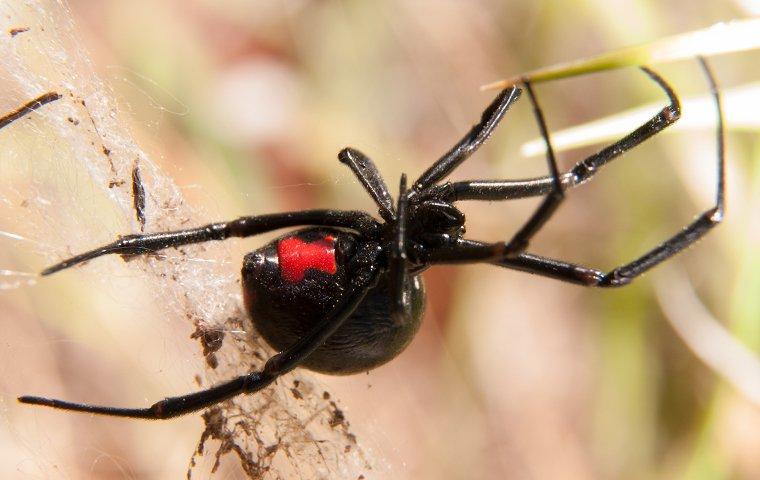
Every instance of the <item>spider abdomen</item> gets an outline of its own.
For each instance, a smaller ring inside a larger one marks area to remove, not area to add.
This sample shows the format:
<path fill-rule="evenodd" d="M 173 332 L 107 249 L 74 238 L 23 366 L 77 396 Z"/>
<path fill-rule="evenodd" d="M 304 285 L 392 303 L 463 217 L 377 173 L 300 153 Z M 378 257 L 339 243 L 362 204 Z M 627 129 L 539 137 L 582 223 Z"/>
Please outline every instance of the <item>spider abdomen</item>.
<path fill-rule="evenodd" d="M 246 308 L 258 332 L 274 348 L 281 351 L 291 346 L 306 335 L 338 305 L 352 280 L 349 264 L 359 239 L 350 233 L 338 230 L 312 228 L 289 233 L 246 255 L 242 268 L 243 290 Z M 370 290 L 364 300 L 339 329 L 301 365 L 308 369 L 330 374 L 351 374 L 372 369 L 394 358 L 407 346 L 418 329 L 424 311 L 424 289 L 420 276 L 412 276 L 407 284 L 411 322 L 397 326 L 391 318 L 391 296 L 389 292 L 387 276 L 382 276 L 376 286 Z"/>

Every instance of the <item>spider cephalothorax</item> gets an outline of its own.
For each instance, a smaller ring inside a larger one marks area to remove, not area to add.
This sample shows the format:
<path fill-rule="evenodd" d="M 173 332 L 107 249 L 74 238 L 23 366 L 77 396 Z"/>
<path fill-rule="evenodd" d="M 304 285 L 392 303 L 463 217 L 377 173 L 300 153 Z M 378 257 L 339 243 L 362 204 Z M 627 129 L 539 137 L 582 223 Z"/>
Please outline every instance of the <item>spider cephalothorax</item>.
<path fill-rule="evenodd" d="M 547 149 L 548 176 L 523 180 L 485 180 L 441 182 L 484 143 L 522 92 L 514 86 L 501 91 L 483 113 L 479 123 L 407 188 L 406 175 L 402 175 L 396 201 L 371 159 L 349 147 L 338 153 L 339 160 L 350 168 L 377 205 L 381 222 L 366 212 L 346 210 L 309 210 L 245 217 L 186 230 L 125 236 L 114 242 L 63 261 L 42 271 L 44 276 L 106 254 L 134 256 L 188 244 L 254 235 L 288 227 L 309 226 L 285 235 L 246 255 L 242 268 L 244 303 L 258 331 L 279 353 L 271 357 L 262 368 L 197 393 L 167 398 L 147 408 L 105 407 L 30 396 L 20 397 L 21 402 L 86 412 L 139 418 L 164 419 L 201 409 L 239 394 L 257 392 L 297 366 L 335 374 L 347 374 L 371 369 L 397 356 L 409 343 L 419 327 L 425 305 L 421 272 L 434 264 L 481 262 L 588 286 L 603 287 L 621 286 L 692 244 L 722 220 L 724 189 L 723 123 L 717 86 L 704 60 L 700 58 L 718 109 L 718 188 L 716 204 L 688 226 L 637 259 L 607 272 L 526 252 L 531 239 L 549 219 L 565 197 L 565 189 L 585 183 L 606 164 L 671 125 L 680 115 L 680 104 L 674 91 L 658 74 L 644 67 L 643 71 L 666 92 L 669 103 L 649 121 L 622 138 L 580 162 L 560 176 L 543 116 L 529 81 L 523 83 Z M 543 195 L 544 201 L 509 241 L 483 242 L 465 238 L 465 217 L 454 204 L 463 200 L 499 201 Z M 0 127 L 58 97 L 50 93 L 0 119 Z"/>

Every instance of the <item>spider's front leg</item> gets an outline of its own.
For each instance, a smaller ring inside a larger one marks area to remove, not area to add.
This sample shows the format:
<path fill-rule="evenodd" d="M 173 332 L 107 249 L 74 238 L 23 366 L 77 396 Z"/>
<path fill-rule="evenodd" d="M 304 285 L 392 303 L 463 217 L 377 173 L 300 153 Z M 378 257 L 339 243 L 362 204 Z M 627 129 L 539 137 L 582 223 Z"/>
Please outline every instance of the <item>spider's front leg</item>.
<path fill-rule="evenodd" d="M 519 180 L 474 180 L 453 182 L 432 186 L 424 195 L 452 202 L 467 200 L 494 201 L 518 199 L 544 195 L 561 198 L 562 190 L 580 185 L 588 181 L 605 165 L 629 150 L 635 147 L 671 125 L 680 117 L 681 112 L 679 98 L 665 80 L 652 70 L 642 67 L 643 71 L 666 93 L 669 103 L 647 122 L 619 140 L 596 153 L 580 161 L 567 172 L 558 176 L 555 167 L 554 155 L 543 117 L 531 88 L 527 90 L 532 101 L 537 122 L 547 148 L 547 157 L 551 175 L 543 177 Z M 546 200 L 521 231 L 512 238 L 510 251 L 513 255 L 526 246 L 526 233 L 535 231 L 540 222 L 536 220 L 537 215 L 544 223 L 547 219 L 546 211 L 553 210 L 544 206 L 547 202 L 559 203 L 555 200 Z"/>
<path fill-rule="evenodd" d="M 486 262 L 501 266 L 583 285 L 597 287 L 614 287 L 626 285 L 640 275 L 692 245 L 722 221 L 724 215 L 725 195 L 725 153 L 724 124 L 721 97 L 713 74 L 704 58 L 698 58 L 707 79 L 715 102 L 717 115 L 717 184 L 715 205 L 701 214 L 690 224 L 635 260 L 606 272 L 563 261 L 526 253 L 506 255 L 507 247 L 504 243 L 485 243 L 461 239 L 457 245 L 429 252 L 426 260 L 430 263 L 453 263 Z M 665 108 L 649 122 L 611 146 L 579 163 L 572 171 L 579 183 L 587 179 L 602 165 L 661 130 L 674 121 L 679 111 L 678 99 L 670 88 L 655 72 L 644 70 L 667 91 L 672 104 Z"/>
<path fill-rule="evenodd" d="M 325 318 L 295 344 L 268 359 L 262 370 L 250 373 L 202 391 L 180 396 L 166 398 L 146 408 L 125 408 L 85 404 L 34 396 L 23 396 L 17 399 L 22 403 L 46 406 L 59 409 L 114 416 L 147 419 L 168 419 L 203 409 L 243 393 L 253 393 L 261 390 L 269 385 L 279 377 L 293 370 L 324 343 L 351 315 L 364 300 L 369 290 L 376 285 L 379 273 L 377 261 L 377 254 L 370 251 L 367 255 L 357 256 L 364 259 L 355 272 L 353 281 L 343 300 L 330 315 Z"/>
<path fill-rule="evenodd" d="M 47 268 L 40 275 L 48 275 L 75 265 L 104 255 L 115 254 L 132 256 L 153 253 L 166 248 L 217 240 L 224 240 L 231 237 L 247 237 L 283 228 L 305 225 L 336 227 L 353 229 L 369 238 L 375 238 L 379 233 L 379 223 L 365 212 L 357 211 L 325 210 L 307 210 L 238 218 L 232 221 L 215 223 L 196 228 L 176 231 L 124 236 L 114 242 L 72 257 Z"/>
<path fill-rule="evenodd" d="M 524 82 L 533 106 L 537 122 L 546 145 L 552 189 L 529 220 L 513 237 L 506 247 L 505 256 L 513 259 L 520 253 L 526 250 L 530 240 L 551 217 L 564 199 L 564 187 L 579 185 L 589 180 L 602 166 L 645 141 L 675 122 L 680 116 L 680 103 L 676 94 L 667 82 L 655 72 L 645 67 L 641 68 L 668 96 L 669 104 L 647 122 L 616 142 L 606 147 L 595 154 L 579 162 L 574 167 L 564 179 L 560 178 L 556 160 L 542 112 L 529 83 Z"/>
<path fill-rule="evenodd" d="M 551 217 L 564 199 L 564 187 L 561 181 L 557 163 L 542 110 L 539 105 L 531 84 L 525 80 L 524 85 L 528 94 L 539 129 L 546 146 L 546 157 L 551 177 L 551 190 L 529 219 L 507 244 L 503 254 L 508 257 L 512 257 L 526 249 L 531 239 L 545 224 Z"/>
<path fill-rule="evenodd" d="M 412 185 L 412 195 L 417 195 L 443 179 L 474 153 L 488 138 L 493 132 L 507 111 L 520 97 L 521 91 L 518 87 L 510 87 L 501 91 L 488 107 L 483 112 L 480 119 L 462 139 L 423 173 Z"/>
<path fill-rule="evenodd" d="M 626 285 L 638 276 L 687 248 L 701 238 L 722 221 L 724 215 L 725 193 L 725 144 L 724 123 L 721 98 L 714 75 L 703 57 L 697 57 L 707 79 L 716 106 L 717 120 L 716 142 L 717 148 L 717 184 L 715 205 L 701 214 L 691 223 L 678 232 L 635 260 L 605 273 L 600 271 L 561 261 L 527 254 L 515 262 L 508 259 L 494 262 L 503 266 L 536 273 L 590 286 L 611 287 Z M 596 170 L 622 153 L 644 141 L 674 122 L 680 115 L 680 105 L 674 91 L 661 77 L 651 70 L 643 68 L 646 73 L 665 90 L 671 103 L 647 123 L 619 141 L 576 165 L 571 172 L 574 182 L 578 184 L 588 180 Z"/>

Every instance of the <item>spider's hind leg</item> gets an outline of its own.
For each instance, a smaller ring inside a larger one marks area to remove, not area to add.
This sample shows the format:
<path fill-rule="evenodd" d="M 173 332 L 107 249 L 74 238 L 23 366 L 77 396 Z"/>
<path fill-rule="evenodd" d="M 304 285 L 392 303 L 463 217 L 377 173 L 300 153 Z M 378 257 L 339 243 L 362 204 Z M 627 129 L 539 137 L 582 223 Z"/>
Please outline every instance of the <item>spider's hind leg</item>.
<path fill-rule="evenodd" d="M 323 319 L 293 345 L 269 358 L 261 370 L 244 375 L 201 391 L 179 396 L 166 398 L 146 408 L 128 408 L 94 405 L 35 396 L 22 396 L 17 399 L 21 403 L 45 406 L 65 410 L 112 416 L 156 420 L 173 418 L 203 409 L 243 393 L 256 393 L 272 383 L 279 377 L 293 370 L 324 343 L 351 315 L 362 302 L 371 288 L 375 286 L 378 274 L 376 258 L 370 256 L 366 263 L 361 266 L 356 282 L 346 294 L 341 304 L 328 316 Z"/>

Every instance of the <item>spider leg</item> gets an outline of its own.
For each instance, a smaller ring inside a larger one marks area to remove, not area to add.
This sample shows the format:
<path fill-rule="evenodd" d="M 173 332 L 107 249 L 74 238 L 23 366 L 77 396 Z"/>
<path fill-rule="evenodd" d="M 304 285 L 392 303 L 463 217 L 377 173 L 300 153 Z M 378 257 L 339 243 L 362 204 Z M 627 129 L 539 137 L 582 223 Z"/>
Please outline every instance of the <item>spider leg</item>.
<path fill-rule="evenodd" d="M 518 87 L 510 87 L 501 91 L 482 114 L 480 122 L 473 126 L 469 132 L 453 147 L 423 173 L 415 182 L 412 187 L 413 192 L 421 192 L 444 178 L 475 152 L 487 139 L 499 123 L 508 109 L 520 97 L 521 91 Z"/>
<path fill-rule="evenodd" d="M 282 228 L 304 225 L 313 225 L 354 229 L 369 238 L 375 238 L 379 233 L 380 226 L 377 221 L 365 212 L 357 211 L 327 210 L 307 210 L 238 218 L 232 221 L 215 223 L 191 229 L 156 233 L 124 236 L 111 243 L 69 258 L 42 271 L 40 275 L 48 275 L 86 261 L 108 254 L 139 255 L 155 252 L 166 248 L 217 240 L 224 240 L 231 237 L 247 237 Z"/>
<path fill-rule="evenodd" d="M 705 73 L 716 105 L 717 117 L 717 184 L 715 205 L 704 212 L 683 229 L 633 261 L 618 267 L 606 273 L 596 269 L 527 253 L 519 254 L 512 258 L 504 257 L 505 244 L 499 243 L 492 244 L 461 239 L 454 245 L 427 251 L 424 259 L 424 263 L 464 263 L 481 261 L 583 285 L 599 287 L 614 287 L 628 284 L 635 278 L 693 244 L 723 220 L 725 205 L 725 157 L 724 124 L 721 97 L 713 74 L 704 58 L 698 57 L 701 66 Z"/>
<path fill-rule="evenodd" d="M 552 188 L 539 206 L 519 231 L 515 233 L 507 245 L 504 254 L 510 257 L 525 250 L 531 238 L 540 230 L 556 211 L 559 206 L 564 199 L 564 190 L 560 179 L 558 167 L 543 113 L 539 105 L 531 84 L 525 80 L 524 85 L 528 94 L 541 135 L 546 145 L 546 153 L 547 161 L 552 180 Z"/>
<path fill-rule="evenodd" d="M 391 314 L 393 320 L 396 325 L 403 325 L 411 321 L 406 294 L 406 288 L 408 259 L 406 251 L 407 241 L 406 230 L 408 199 L 407 190 L 407 179 L 406 174 L 401 175 L 397 212 L 398 220 L 395 225 L 394 237 L 391 244 L 390 252 L 388 280 L 391 284 L 389 289 L 392 303 Z"/>
<path fill-rule="evenodd" d="M 30 101 L 0 118 L 0 129 L 21 118 L 39 108 L 45 105 L 61 98 L 61 95 L 55 92 L 47 92 Z"/>
<path fill-rule="evenodd" d="M 373 199 L 379 208 L 379 213 L 384 220 L 389 223 L 395 221 L 396 217 L 393 206 L 392 198 L 386 184 L 373 161 L 361 152 L 355 149 L 348 147 L 340 151 L 338 155 L 339 161 L 347 165 L 359 180 L 365 189 Z"/>
<path fill-rule="evenodd" d="M 638 276 L 693 244 L 722 220 L 722 207 L 717 206 L 705 212 L 680 232 L 633 261 L 608 272 L 572 263 L 528 253 L 520 253 L 513 257 L 499 256 L 498 252 L 504 249 L 504 243 L 492 244 L 461 239 L 456 246 L 427 252 L 425 262 L 438 264 L 445 263 L 462 263 L 487 262 L 498 266 L 556 279 L 570 283 L 593 287 L 617 287 L 627 285 Z"/>
<path fill-rule="evenodd" d="M 565 189 L 580 185 L 591 179 L 602 167 L 622 154 L 650 138 L 675 122 L 681 115 L 680 103 L 676 94 L 667 82 L 655 72 L 645 67 L 641 68 L 667 95 L 669 102 L 658 114 L 626 136 L 576 164 L 567 172 L 559 176 L 561 186 Z M 551 176 L 519 180 L 476 180 L 447 183 L 431 187 L 424 195 L 447 201 L 472 200 L 483 200 L 488 201 L 509 200 L 551 194 L 556 191 L 554 171 Z M 551 154 L 547 147 L 547 155 Z M 543 138 L 547 142 L 547 135 Z"/>
<path fill-rule="evenodd" d="M 555 259 L 540 256 L 528 253 L 522 253 L 512 258 L 505 258 L 501 260 L 492 262 L 495 265 L 532 274 L 543 276 L 570 283 L 586 286 L 613 286 L 604 284 L 605 273 L 599 270 Z"/>
<path fill-rule="evenodd" d="M 632 280 L 693 244 L 721 222 L 723 215 L 722 200 L 717 205 L 701 214 L 698 218 L 679 232 L 635 260 L 605 273 L 599 270 L 558 260 L 525 253 L 513 258 L 507 258 L 490 262 L 497 265 L 553 278 L 572 283 L 595 287 L 617 287 L 629 284 Z"/>
<path fill-rule="evenodd" d="M 448 202 L 453 202 L 467 200 L 490 201 L 499 201 L 519 199 L 546 195 L 552 192 L 554 187 L 554 179 L 548 176 L 527 179 L 511 180 L 471 180 L 455 182 L 448 182 L 431 187 L 423 193 L 423 198 L 432 198 Z M 569 172 L 560 176 L 560 180 L 564 189 L 572 186 L 569 181 Z"/>
<path fill-rule="evenodd" d="M 361 266 L 352 288 L 347 292 L 342 303 L 334 311 L 291 347 L 269 358 L 261 371 L 252 372 L 205 390 L 175 397 L 166 398 L 146 408 L 125 408 L 85 404 L 34 396 L 24 396 L 17 398 L 20 403 L 46 406 L 59 409 L 114 416 L 147 419 L 166 419 L 179 416 L 205 408 L 243 393 L 254 393 L 273 383 L 278 377 L 293 370 L 328 339 L 356 309 L 376 282 L 378 271 L 373 261 Z"/>

